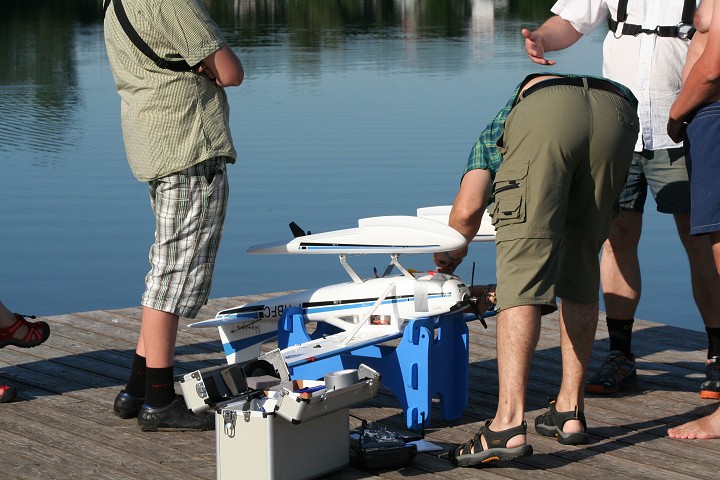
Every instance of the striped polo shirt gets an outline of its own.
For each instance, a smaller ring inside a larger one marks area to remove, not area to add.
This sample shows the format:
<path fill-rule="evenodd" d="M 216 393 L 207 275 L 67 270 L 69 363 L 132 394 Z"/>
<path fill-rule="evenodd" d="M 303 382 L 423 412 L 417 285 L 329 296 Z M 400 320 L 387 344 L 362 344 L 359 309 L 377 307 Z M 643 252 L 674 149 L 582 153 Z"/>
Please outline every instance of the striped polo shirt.
<path fill-rule="evenodd" d="M 118 22 L 112 3 L 106 11 L 104 29 L 107 54 L 121 102 L 121 121 L 127 157 L 133 174 L 141 181 L 150 181 L 185 169 L 209 158 L 223 156 L 233 162 L 236 157 L 229 126 L 229 108 L 225 91 L 204 76 L 189 72 L 176 72 L 158 67 L 133 44 Z M 189 65 L 195 65 L 219 49 L 225 42 L 217 26 L 209 16 L 200 0 L 123 0 L 123 5 L 130 22 L 143 40 L 161 57 L 170 60 L 184 59 Z"/>

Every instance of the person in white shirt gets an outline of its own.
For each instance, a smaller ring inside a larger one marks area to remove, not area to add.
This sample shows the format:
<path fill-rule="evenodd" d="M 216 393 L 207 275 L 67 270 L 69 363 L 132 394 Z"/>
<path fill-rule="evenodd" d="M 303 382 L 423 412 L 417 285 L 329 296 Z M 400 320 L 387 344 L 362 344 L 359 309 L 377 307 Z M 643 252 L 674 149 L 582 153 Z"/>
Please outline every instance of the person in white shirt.
<path fill-rule="evenodd" d="M 642 227 L 642 215 L 648 187 L 654 197 L 659 212 L 673 215 L 679 236 L 689 258 L 693 296 L 704 322 L 708 336 L 706 379 L 701 386 L 701 397 L 720 398 L 720 381 L 715 373 L 720 365 L 720 277 L 714 267 L 710 243 L 707 237 L 690 236 L 690 192 L 683 147 L 668 136 L 666 126 L 669 110 L 681 87 L 681 75 L 688 48 L 696 0 L 648 0 L 637 2 L 625 0 L 558 0 L 551 10 L 556 14 L 534 31 L 522 29 L 527 54 L 534 63 L 553 66 L 556 62 L 545 57 L 546 52 L 561 50 L 568 47 L 600 25 L 609 25 L 609 31 L 603 43 L 603 76 L 628 86 L 638 99 L 641 128 L 627 182 L 620 198 L 620 214 L 613 220 L 610 236 L 602 248 L 601 277 L 610 341 L 610 352 L 598 372 L 586 380 L 586 392 L 608 394 L 635 384 L 637 380 L 635 357 L 631 345 L 633 321 L 641 294 L 641 278 L 638 250 Z"/>

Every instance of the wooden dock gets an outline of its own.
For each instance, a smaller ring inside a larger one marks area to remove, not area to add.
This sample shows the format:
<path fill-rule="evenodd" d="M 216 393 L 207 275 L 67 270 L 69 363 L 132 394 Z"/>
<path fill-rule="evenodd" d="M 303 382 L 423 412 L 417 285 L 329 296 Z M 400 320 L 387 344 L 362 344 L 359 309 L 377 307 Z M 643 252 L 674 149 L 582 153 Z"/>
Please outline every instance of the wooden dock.
<path fill-rule="evenodd" d="M 122 420 L 112 415 L 112 401 L 126 380 L 138 333 L 141 311 L 138 307 L 117 310 L 85 312 L 44 318 L 52 327 L 52 337 L 40 347 L 25 349 L 9 347 L 0 350 L 0 383 L 10 383 L 20 390 L 18 401 L 0 405 L 0 479 L 119 479 L 192 480 L 215 479 L 215 432 L 184 432 L 142 433 L 134 420 Z M 715 479 L 720 471 L 720 441 L 682 441 L 666 438 L 666 429 L 715 410 L 717 402 L 699 399 L 699 386 L 704 376 L 706 334 L 644 321 L 635 321 L 634 345 L 640 378 L 637 386 L 610 397 L 589 396 L 586 411 L 592 442 L 582 447 L 562 446 L 553 439 L 538 436 L 530 426 L 528 435 L 536 454 L 514 462 L 483 468 L 456 468 L 438 453 L 420 453 L 409 467 L 387 471 L 364 471 L 349 467 L 326 478 L 341 480 L 362 478 L 415 479 L 526 478 L 530 473 L 545 478 L 591 479 L 596 478 Z M 487 331 L 477 321 L 471 322 L 470 401 L 463 418 L 446 424 L 434 410 L 426 439 L 445 448 L 467 441 L 494 412 L 497 399 L 497 381 L 494 334 L 495 319 L 490 319 Z M 533 364 L 528 394 L 528 425 L 547 407 L 547 398 L 556 393 L 560 376 L 557 316 L 544 317 L 540 341 Z M 177 351 L 176 374 L 183 374 L 197 369 L 225 363 L 215 329 L 189 330 L 182 319 Z M 382 388 L 376 399 L 352 409 L 351 415 L 396 427 L 405 426 L 399 405 L 390 391 Z M 211 318 L 218 310 L 274 295 L 270 294 L 212 300 L 198 318 Z M 601 320 L 591 367 L 596 369 L 607 352 L 606 328 Z M 238 471 L 238 479 L 248 476 Z M 351 417 L 352 427 L 359 423 Z"/>

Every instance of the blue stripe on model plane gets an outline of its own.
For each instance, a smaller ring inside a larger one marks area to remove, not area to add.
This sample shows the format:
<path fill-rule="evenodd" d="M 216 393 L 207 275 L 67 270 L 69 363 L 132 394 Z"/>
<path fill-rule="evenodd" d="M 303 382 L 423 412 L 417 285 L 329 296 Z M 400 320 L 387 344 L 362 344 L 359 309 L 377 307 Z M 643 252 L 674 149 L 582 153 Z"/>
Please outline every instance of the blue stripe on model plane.
<path fill-rule="evenodd" d="M 324 307 L 307 307 L 303 309 L 306 314 L 313 313 L 319 313 L 333 311 L 338 311 L 372 306 L 376 301 L 367 301 L 369 302 L 342 304 L 335 304 Z M 397 303 L 414 301 L 414 296 L 408 297 L 397 297 L 384 300 L 381 305 L 393 304 Z M 445 294 L 435 294 L 433 295 L 429 295 L 428 298 L 442 298 Z"/>
<path fill-rule="evenodd" d="M 230 355 L 236 352 L 268 340 L 277 336 L 278 332 L 276 331 L 273 331 L 242 339 L 228 343 L 223 343 L 223 349 L 226 355 Z"/>
<path fill-rule="evenodd" d="M 354 251 L 366 249 L 366 250 L 385 249 L 392 248 L 401 251 L 405 249 L 418 248 L 437 248 L 440 246 L 436 244 L 420 245 L 400 245 L 402 246 L 394 245 L 365 245 L 343 244 L 316 244 L 300 243 L 298 248 L 303 249 L 312 250 L 317 249 L 319 250 L 344 248 L 351 249 Z"/>

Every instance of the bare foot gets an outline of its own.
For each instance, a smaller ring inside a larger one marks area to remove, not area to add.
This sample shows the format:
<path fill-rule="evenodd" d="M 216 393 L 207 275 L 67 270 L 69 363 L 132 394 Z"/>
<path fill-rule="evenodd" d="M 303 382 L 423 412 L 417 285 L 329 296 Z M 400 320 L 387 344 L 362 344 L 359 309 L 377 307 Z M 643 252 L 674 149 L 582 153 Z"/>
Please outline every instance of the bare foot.
<path fill-rule="evenodd" d="M 668 436 L 672 438 L 681 439 L 709 439 L 720 438 L 720 407 L 714 413 L 693 421 L 688 422 L 677 427 L 668 429 Z"/>

